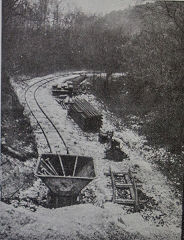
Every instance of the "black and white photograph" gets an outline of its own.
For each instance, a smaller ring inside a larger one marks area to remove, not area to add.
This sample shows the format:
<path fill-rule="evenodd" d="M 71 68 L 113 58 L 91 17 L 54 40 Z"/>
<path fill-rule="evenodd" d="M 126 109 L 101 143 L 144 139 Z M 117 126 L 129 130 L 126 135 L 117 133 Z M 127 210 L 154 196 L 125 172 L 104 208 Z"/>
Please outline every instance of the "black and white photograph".
<path fill-rule="evenodd" d="M 0 239 L 5 240 L 184 240 L 184 60 L 184 1 L 158 0 L 1 0 L 1 149 L 0 172 Z"/>

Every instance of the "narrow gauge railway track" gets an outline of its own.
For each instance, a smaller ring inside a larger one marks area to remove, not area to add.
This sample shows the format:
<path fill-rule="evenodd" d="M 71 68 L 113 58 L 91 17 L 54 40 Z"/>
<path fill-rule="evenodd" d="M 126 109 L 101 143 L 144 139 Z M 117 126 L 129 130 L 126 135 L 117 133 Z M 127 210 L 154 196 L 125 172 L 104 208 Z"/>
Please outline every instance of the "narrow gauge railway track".
<path fill-rule="evenodd" d="M 51 153 L 53 152 L 52 148 L 52 144 L 44 128 L 36 115 L 30 105 L 28 98 L 28 93 L 31 89 L 32 88 L 38 84 L 40 84 L 34 90 L 33 94 L 34 100 L 38 108 L 42 113 L 49 123 L 51 124 L 65 148 L 67 154 L 69 154 L 69 151 L 66 143 L 64 139 L 51 119 L 45 112 L 39 103 L 36 97 L 37 93 L 38 90 L 43 86 L 48 83 L 57 79 L 61 77 L 65 77 L 69 75 L 70 74 L 64 74 L 54 77 L 45 78 L 38 81 L 32 84 L 26 89 L 25 94 L 25 101 L 29 109 L 29 110 L 35 119 L 43 134 L 50 152 Z M 69 78 L 65 80 L 64 81 L 64 82 L 69 80 L 75 78 L 74 76 L 73 78 Z"/>

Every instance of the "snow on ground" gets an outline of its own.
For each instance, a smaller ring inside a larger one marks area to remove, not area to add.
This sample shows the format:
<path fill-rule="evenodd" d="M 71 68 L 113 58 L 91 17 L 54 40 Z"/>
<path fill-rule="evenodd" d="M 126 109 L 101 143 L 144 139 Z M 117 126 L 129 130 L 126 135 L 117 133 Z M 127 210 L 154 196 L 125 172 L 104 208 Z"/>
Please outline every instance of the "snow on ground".
<path fill-rule="evenodd" d="M 82 95 L 79 97 L 87 100 L 103 114 L 103 128 L 105 131 L 110 130 L 114 130 L 114 136 L 122 140 L 121 148 L 130 157 L 122 162 L 116 162 L 105 159 L 104 151 L 106 147 L 98 142 L 98 135 L 93 133 L 84 133 L 73 120 L 67 116 L 67 111 L 59 105 L 51 94 L 51 88 L 53 84 L 60 83 L 71 77 L 71 75 L 59 78 L 41 87 L 37 92 L 37 99 L 40 104 L 59 130 L 68 146 L 70 154 L 75 154 L 89 156 L 93 157 L 96 175 L 96 179 L 87 186 L 95 191 L 97 197 L 95 202 L 96 206 L 102 206 L 104 210 L 95 207 L 91 205 L 84 205 L 74 206 L 57 210 L 51 210 L 40 208 L 40 218 L 44 218 L 43 216 L 49 212 L 48 216 L 49 222 L 56 213 L 56 212 L 73 211 L 72 220 L 76 209 L 86 209 L 88 218 L 82 223 L 90 221 L 90 215 L 94 210 L 94 214 L 103 211 L 109 214 L 108 221 L 111 219 L 121 226 L 125 227 L 128 232 L 139 233 L 149 239 L 150 236 L 153 239 L 180 239 L 181 207 L 179 200 L 175 199 L 173 190 L 168 184 L 166 179 L 156 168 L 152 160 L 155 155 L 162 158 L 163 152 L 162 148 L 159 153 L 146 145 L 146 141 L 144 137 L 138 135 L 130 129 L 126 129 L 118 118 L 115 118 L 112 113 L 107 110 L 103 104 L 97 101 L 93 95 Z M 109 180 L 104 174 L 111 166 L 114 171 L 128 170 L 130 168 L 135 168 L 135 163 L 137 168 L 136 178 L 142 182 L 142 190 L 148 197 L 153 198 L 156 204 L 143 210 L 139 213 L 128 213 L 125 207 L 119 205 L 106 202 L 106 200 L 110 200 L 112 195 L 112 190 L 107 187 Z M 42 78 L 36 78 L 22 83 L 12 82 L 15 89 L 21 102 L 26 107 L 26 114 L 29 114 L 29 110 L 25 104 L 24 94 L 26 87 L 33 83 L 46 78 L 54 76 L 50 75 Z M 35 130 L 39 153 L 45 152 L 47 149 L 45 141 L 31 114 L 30 116 L 31 122 Z M 59 142 L 50 125 L 44 122 L 44 126 L 52 140 L 54 151 L 65 154 L 62 144 Z M 33 101 L 31 99 L 31 104 L 35 109 L 38 119 L 43 119 L 42 115 L 38 110 Z M 97 223 L 101 224 L 104 219 L 100 215 Z M 60 214 L 56 216 L 57 219 L 61 220 Z M 63 219 L 70 219 L 69 214 Z M 32 98 L 31 91 L 28 98 Z M 78 71 L 73 77 L 79 73 Z M 53 228 L 57 228 L 54 224 Z M 85 229 L 89 227 L 85 225 Z"/>
<path fill-rule="evenodd" d="M 50 209 L 39 208 L 37 212 L 33 213 L 30 211 L 25 211 L 25 209 L 21 207 L 17 209 L 2 203 L 0 203 L 0 211 L 1 215 L 0 222 L 0 235 L 1 239 L 28 240 L 37 240 L 39 239 L 44 240 L 48 239 L 57 240 L 82 240 L 80 239 L 90 240 L 92 239 L 97 240 L 101 239 L 108 240 L 114 239 L 119 240 L 135 239 L 140 240 L 147 240 L 151 239 L 142 237 L 138 232 L 136 233 L 130 229 L 127 230 L 134 232 L 132 233 L 127 232 L 125 223 L 121 222 L 117 223 L 113 218 L 115 213 L 109 210 L 96 207 L 90 204 L 72 206 L 63 208 L 55 209 L 50 210 Z M 162 238 L 156 238 L 159 239 L 164 239 Z"/>
<path fill-rule="evenodd" d="M 182 212 L 181 205 L 178 199 L 175 200 L 174 191 L 169 185 L 166 178 L 157 170 L 152 159 L 156 156 L 161 158 L 165 153 L 164 148 L 156 151 L 147 146 L 146 143 L 145 137 L 141 136 L 129 129 L 127 129 L 121 124 L 121 120 L 114 117 L 111 113 L 107 111 L 103 111 L 103 105 L 98 102 L 93 95 L 85 95 L 80 96 L 91 102 L 94 106 L 102 111 L 104 117 L 103 120 L 103 129 L 110 130 L 114 130 L 114 136 L 122 140 L 122 150 L 129 156 L 130 160 L 120 163 L 115 169 L 115 165 L 113 166 L 116 171 L 121 168 L 132 167 L 138 164 L 138 168 L 136 176 L 143 184 L 142 189 L 145 194 L 150 197 L 154 198 L 158 205 L 156 213 L 150 213 L 154 219 L 160 215 L 164 215 L 164 220 L 166 224 L 171 227 L 172 223 L 174 225 L 180 226 L 181 220 L 181 214 Z M 116 126 L 118 121 L 118 126 L 122 131 L 117 130 Z"/>

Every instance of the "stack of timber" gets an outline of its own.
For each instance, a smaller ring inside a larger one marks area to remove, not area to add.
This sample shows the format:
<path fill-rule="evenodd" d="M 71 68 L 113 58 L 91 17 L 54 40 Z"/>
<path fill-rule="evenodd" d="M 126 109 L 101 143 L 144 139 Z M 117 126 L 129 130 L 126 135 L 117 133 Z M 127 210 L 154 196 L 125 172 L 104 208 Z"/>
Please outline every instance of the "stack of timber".
<path fill-rule="evenodd" d="M 60 85 L 59 84 L 55 85 L 52 86 L 52 92 L 53 96 L 61 96 L 59 97 L 70 95 L 68 96 L 72 96 L 73 90 L 73 86 L 71 82 L 67 82 L 69 83 L 65 83 Z"/>
<path fill-rule="evenodd" d="M 53 89 L 52 92 L 53 96 L 58 96 L 65 95 L 69 94 L 68 90 L 61 89 L 57 88 L 58 89 Z"/>
<path fill-rule="evenodd" d="M 86 131 L 90 131 L 94 132 L 99 131 L 102 125 L 102 114 L 101 114 L 91 105 L 85 100 L 83 100 L 75 99 L 73 103 L 71 104 L 69 108 L 68 113 L 74 120 L 79 126 L 82 130 Z"/>

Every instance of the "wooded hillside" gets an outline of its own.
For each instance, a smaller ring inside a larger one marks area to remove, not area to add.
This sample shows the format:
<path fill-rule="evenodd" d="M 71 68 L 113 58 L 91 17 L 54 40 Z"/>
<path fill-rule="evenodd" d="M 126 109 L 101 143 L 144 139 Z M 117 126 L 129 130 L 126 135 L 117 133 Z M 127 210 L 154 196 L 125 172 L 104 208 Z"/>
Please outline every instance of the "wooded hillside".
<path fill-rule="evenodd" d="M 104 84 L 98 84 L 97 94 L 100 89 L 105 87 L 103 98 L 110 98 L 111 104 L 115 103 L 114 110 L 121 116 L 137 115 L 145 121 L 144 130 L 152 142 L 166 146 L 169 150 L 181 154 L 184 141 L 184 101 L 183 97 L 184 93 L 184 15 L 184 4 L 180 2 L 160 2 L 142 5 L 123 11 L 113 12 L 103 17 L 99 16 L 90 16 L 78 11 L 66 14 L 62 10 L 62 1 L 38 0 L 33 3 L 23 0 L 3 0 L 3 59 L 3 72 L 14 74 L 38 75 L 65 69 L 86 69 L 97 70 L 108 73 Z M 116 82 L 118 89 L 110 79 L 113 72 L 127 73 Z"/>

